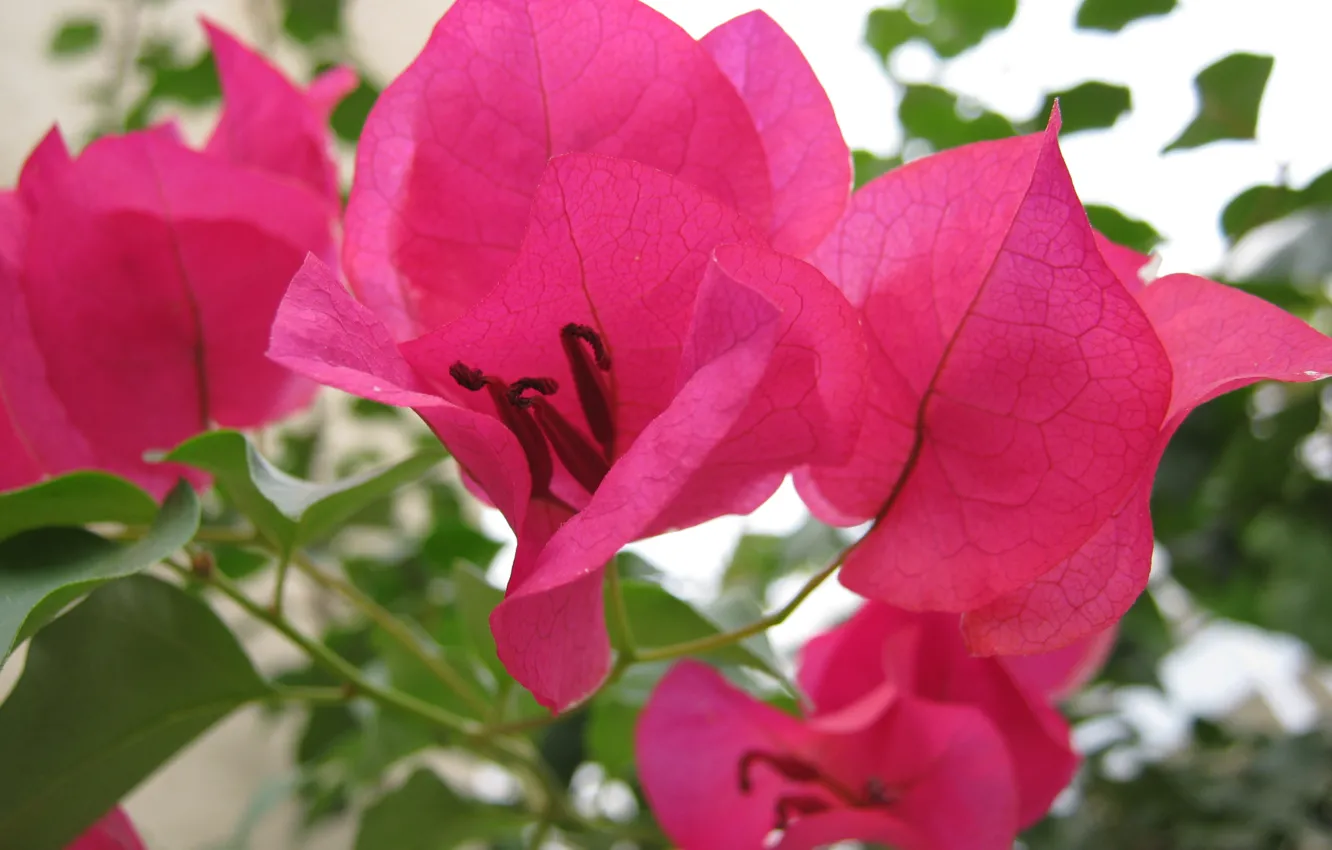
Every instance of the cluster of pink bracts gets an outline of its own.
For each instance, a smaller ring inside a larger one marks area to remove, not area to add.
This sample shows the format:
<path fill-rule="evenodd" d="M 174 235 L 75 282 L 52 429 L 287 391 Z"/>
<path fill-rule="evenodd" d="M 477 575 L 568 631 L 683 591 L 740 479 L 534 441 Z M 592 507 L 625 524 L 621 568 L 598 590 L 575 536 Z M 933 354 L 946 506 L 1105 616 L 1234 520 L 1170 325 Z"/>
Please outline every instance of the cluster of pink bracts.
<path fill-rule="evenodd" d="M 875 602 L 805 648 L 799 675 L 810 709 L 803 721 L 762 706 L 695 662 L 677 665 L 646 707 L 638 731 L 640 777 L 665 830 L 687 850 L 759 847 L 775 827 L 786 849 L 859 836 L 911 850 L 1008 848 L 1016 830 L 1040 817 L 1075 769 L 1066 727 L 1048 700 L 1105 652 L 1108 631 L 1145 586 L 1153 541 L 1147 498 L 1166 440 L 1197 404 L 1257 380 L 1310 381 L 1332 372 L 1332 342 L 1296 318 L 1239 291 L 1187 274 L 1142 282 L 1143 258 L 1092 231 L 1059 152 L 1057 113 L 1043 134 L 964 146 L 913 162 L 850 194 L 850 158 L 825 93 L 788 35 L 756 11 L 695 40 L 637 0 L 458 0 L 440 22 L 423 52 L 383 94 L 364 128 L 349 203 L 341 216 L 325 130 L 327 112 L 352 80 L 339 70 L 302 92 L 225 34 L 210 28 L 227 106 L 204 151 L 189 150 L 169 127 L 96 142 L 72 160 L 54 132 L 33 153 L 15 189 L 0 198 L 0 489 L 83 466 L 110 469 L 161 493 L 179 471 L 144 462 L 143 451 L 168 447 L 212 424 L 257 427 L 301 405 L 316 382 L 419 412 L 457 459 L 471 488 L 505 514 L 520 539 L 512 580 L 491 621 L 503 663 L 545 706 L 562 711 L 596 690 L 611 666 L 601 595 L 604 564 L 629 541 L 758 507 L 790 472 L 814 515 L 837 526 L 876 521 L 844 563 L 842 582 Z"/>

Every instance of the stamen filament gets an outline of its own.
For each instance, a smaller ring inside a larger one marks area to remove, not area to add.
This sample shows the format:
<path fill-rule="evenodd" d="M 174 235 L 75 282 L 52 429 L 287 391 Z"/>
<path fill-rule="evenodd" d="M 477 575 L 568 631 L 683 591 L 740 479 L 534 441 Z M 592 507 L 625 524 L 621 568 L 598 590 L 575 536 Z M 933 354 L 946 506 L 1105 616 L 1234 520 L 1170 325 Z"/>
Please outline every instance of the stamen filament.
<path fill-rule="evenodd" d="M 570 322 L 561 329 L 561 343 L 570 367 L 579 401 L 591 434 L 601 447 L 607 461 L 613 460 L 614 454 L 615 431 L 608 387 L 603 373 L 611 369 L 611 359 L 599 335 L 590 327 Z"/>

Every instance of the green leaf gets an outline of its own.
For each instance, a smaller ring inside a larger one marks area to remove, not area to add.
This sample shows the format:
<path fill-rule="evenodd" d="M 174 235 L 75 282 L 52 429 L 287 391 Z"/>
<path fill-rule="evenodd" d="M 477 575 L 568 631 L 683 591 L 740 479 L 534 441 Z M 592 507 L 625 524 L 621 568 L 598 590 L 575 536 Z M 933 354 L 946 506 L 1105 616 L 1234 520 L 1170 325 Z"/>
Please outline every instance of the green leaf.
<path fill-rule="evenodd" d="M 716 615 L 707 615 L 657 585 L 633 580 L 623 580 L 621 587 L 636 645 L 643 649 L 658 648 L 719 634 L 727 630 Z M 708 653 L 703 656 L 719 663 L 739 664 L 756 668 L 780 679 L 785 678 L 770 653 L 745 644 L 734 644 Z"/>
<path fill-rule="evenodd" d="M 1075 23 L 1078 28 L 1117 32 L 1131 22 L 1142 18 L 1167 14 L 1175 8 L 1177 0 L 1084 0 L 1077 13 Z"/>
<path fill-rule="evenodd" d="M 0 541 L 28 529 L 59 525 L 65 526 L 82 525 L 93 522 L 116 522 L 131 525 L 147 525 L 157 513 L 157 504 L 147 493 L 128 481 L 103 472 L 82 471 L 68 474 L 17 490 L 0 493 Z"/>
<path fill-rule="evenodd" d="M 464 638 L 474 654 L 497 676 L 508 678 L 508 674 L 497 655 L 496 645 L 489 624 L 489 614 L 503 598 L 504 592 L 489 584 L 480 570 L 469 564 L 459 562 L 454 572 L 454 584 L 457 597 L 457 606 L 462 619 Z"/>
<path fill-rule="evenodd" d="M 342 31 L 343 0 L 283 0 L 283 28 L 294 40 L 307 44 L 314 42 L 324 37 L 339 35 Z"/>
<path fill-rule="evenodd" d="M 185 464 L 212 473 L 219 489 L 253 522 L 260 533 L 281 549 L 288 551 L 336 531 L 344 521 L 369 505 L 389 495 L 401 486 L 422 476 L 446 456 L 442 446 L 426 448 L 389 467 L 360 474 L 329 484 L 317 484 L 292 477 L 270 464 L 244 435 L 234 431 L 213 431 L 191 439 L 168 454 L 164 459 Z"/>
<path fill-rule="evenodd" d="M 1112 242 L 1146 254 L 1152 252 L 1162 239 L 1158 231 L 1147 222 L 1129 217 L 1113 207 L 1089 204 L 1085 208 L 1091 224 Z"/>
<path fill-rule="evenodd" d="M 1013 21 L 1018 0 L 913 0 L 904 8 L 875 9 L 868 17 L 865 41 L 886 61 L 898 46 L 913 39 L 923 39 L 940 57 L 951 58 L 980 43 L 990 32 L 1007 27 Z"/>
<path fill-rule="evenodd" d="M 206 604 L 174 586 L 146 576 L 135 576 L 100 588 L 33 639 L 23 674 L 0 710 L 0 830 L 6 850 L 58 850 L 130 792 L 138 784 L 194 738 L 241 705 L 267 695 L 268 689 L 231 633 Z"/>
<path fill-rule="evenodd" d="M 585 735 L 588 758 L 602 765 L 610 775 L 628 779 L 634 772 L 634 730 L 641 706 L 632 704 L 612 692 L 597 697 L 589 708 L 589 719 Z"/>
<path fill-rule="evenodd" d="M 1219 140 L 1249 140 L 1254 138 L 1262 96 L 1274 62 L 1273 57 L 1235 52 L 1199 72 L 1194 81 L 1199 101 L 1198 114 L 1179 136 L 1162 150 L 1193 149 Z"/>
<path fill-rule="evenodd" d="M 518 835 L 526 819 L 511 808 L 483 805 L 460 797 L 429 770 L 419 769 L 399 788 L 386 794 L 368 808 L 362 818 L 354 850 L 448 850 L 468 840 L 496 839 Z"/>
<path fill-rule="evenodd" d="M 899 104 L 899 116 L 907 136 L 927 140 L 936 151 L 977 141 L 996 139 L 1016 135 L 1016 130 L 1008 119 L 996 113 L 982 109 L 967 111 L 960 107 L 958 96 L 953 92 L 931 85 L 908 85 Z"/>
<path fill-rule="evenodd" d="M 115 543 L 82 529 L 62 527 L 32 529 L 0 542 L 0 661 L 18 644 L 53 619 L 64 607 L 88 591 L 110 581 L 137 573 L 175 552 L 191 540 L 199 527 L 200 506 L 191 486 L 181 481 L 169 495 L 145 536 L 131 544 Z"/>
<path fill-rule="evenodd" d="M 359 139 L 369 113 L 377 100 L 381 90 L 363 78 L 360 84 L 343 99 L 335 108 L 331 116 L 331 126 L 338 137 L 346 141 L 354 142 Z"/>
<path fill-rule="evenodd" d="M 151 40 L 142 49 L 137 60 L 138 66 L 152 82 L 130 110 L 125 122 L 125 129 L 132 130 L 145 128 L 153 119 L 154 107 L 161 101 L 166 100 L 190 106 L 205 106 L 217 101 L 221 95 L 220 84 L 212 52 L 206 48 L 193 60 L 183 60 L 178 57 L 171 41 Z"/>
<path fill-rule="evenodd" d="M 858 189 L 862 186 L 902 164 L 901 157 L 880 157 L 866 150 L 854 150 L 852 154 L 854 174 L 854 187 Z"/>
<path fill-rule="evenodd" d="M 71 57 L 86 53 L 97 47 L 101 40 L 101 26 L 99 20 L 88 18 L 77 18 L 64 21 L 53 37 L 49 46 L 50 54 L 57 57 Z"/>
<path fill-rule="evenodd" d="M 1131 92 L 1127 87 L 1098 81 L 1088 81 L 1072 88 L 1048 94 L 1035 120 L 1037 124 L 1042 123 L 1050 114 L 1056 99 L 1059 103 L 1062 121 L 1061 134 L 1068 134 L 1089 130 L 1110 128 L 1132 108 Z"/>
<path fill-rule="evenodd" d="M 722 591 L 746 590 L 752 598 L 761 599 L 765 597 L 768 586 L 776 579 L 813 564 L 826 562 L 845 546 L 846 542 L 838 530 L 811 518 L 793 533 L 785 537 L 770 535 L 745 535 L 739 540 L 722 578 Z"/>
<path fill-rule="evenodd" d="M 1282 185 L 1258 185 L 1245 190 L 1230 201 L 1225 208 L 1221 217 L 1222 230 L 1232 243 L 1259 226 L 1284 217 L 1304 208 L 1316 206 L 1332 206 L 1332 169 L 1320 175 L 1302 190 Z"/>

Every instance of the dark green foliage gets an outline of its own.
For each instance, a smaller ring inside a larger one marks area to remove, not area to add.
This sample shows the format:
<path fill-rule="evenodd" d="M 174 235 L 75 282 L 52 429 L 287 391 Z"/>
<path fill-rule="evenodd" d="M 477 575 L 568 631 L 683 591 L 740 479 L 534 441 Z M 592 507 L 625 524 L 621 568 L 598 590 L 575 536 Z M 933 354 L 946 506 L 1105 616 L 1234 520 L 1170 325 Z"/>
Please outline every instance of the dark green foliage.
<path fill-rule="evenodd" d="M 1324 172 L 1308 184 L 1304 189 L 1298 190 L 1282 185 L 1264 185 L 1254 186 L 1240 193 L 1228 203 L 1221 216 L 1221 227 L 1228 240 L 1233 243 L 1251 230 L 1300 210 L 1313 207 L 1332 207 L 1332 169 Z"/>
<path fill-rule="evenodd" d="M 1235 52 L 1199 72 L 1194 81 L 1199 102 L 1197 115 L 1178 137 L 1164 148 L 1163 152 L 1198 147 L 1219 140 L 1249 140 L 1254 138 L 1262 96 L 1274 62 L 1273 57 Z"/>
<path fill-rule="evenodd" d="M 380 93 L 380 89 L 369 82 L 363 77 L 359 85 L 338 104 L 331 116 L 331 126 L 337 136 L 346 141 L 355 142 L 360 136 L 369 113 Z"/>
<path fill-rule="evenodd" d="M 1050 114 L 1057 98 L 1060 107 L 1062 120 L 1061 133 L 1065 135 L 1088 130 L 1109 128 L 1132 109 L 1131 91 L 1126 87 L 1098 81 L 1088 81 L 1069 89 L 1048 94 L 1034 121 L 1038 124 L 1044 121 Z"/>
<path fill-rule="evenodd" d="M 1161 242 L 1161 237 L 1157 230 L 1146 222 L 1132 218 L 1110 206 L 1087 204 L 1086 209 L 1091 225 L 1113 242 L 1143 253 L 1150 253 Z"/>
<path fill-rule="evenodd" d="M 903 160 L 897 156 L 884 158 L 865 150 L 855 150 L 852 152 L 854 173 L 854 185 L 857 189 L 876 178 L 901 165 Z"/>
<path fill-rule="evenodd" d="M 1076 15 L 1076 26 L 1080 28 L 1117 32 L 1133 21 L 1144 18 L 1168 14 L 1176 7 L 1176 0 L 1084 0 Z"/>
<path fill-rule="evenodd" d="M 886 61 L 895 48 L 912 39 L 923 39 L 940 57 L 953 57 L 978 44 L 991 32 L 1008 27 L 1016 12 L 1017 0 L 915 0 L 900 8 L 886 8 L 872 11 L 867 22 L 866 41 Z"/>
<path fill-rule="evenodd" d="M 67 58 L 85 54 L 97 48 L 101 41 L 102 34 L 100 21 L 90 18 L 76 18 L 63 21 L 61 25 L 52 38 L 48 50 L 54 57 Z"/>
<path fill-rule="evenodd" d="M 130 109 L 125 121 L 125 130 L 142 129 L 154 120 L 154 108 L 164 101 L 185 106 L 204 106 L 215 102 L 222 96 L 216 66 L 210 50 L 204 49 L 195 59 L 181 59 L 170 42 L 150 41 L 142 48 L 136 63 L 149 80 L 147 89 Z"/>
<path fill-rule="evenodd" d="M 284 31 L 297 41 L 308 44 L 325 37 L 338 37 L 342 32 L 343 0 L 282 0 L 283 17 L 282 22 Z"/>
<path fill-rule="evenodd" d="M 934 150 L 941 150 L 977 141 L 1002 138 L 1014 135 L 1017 131 L 1008 119 L 997 113 L 979 108 L 967 113 L 960 107 L 958 95 L 940 87 L 929 85 L 908 85 L 899 104 L 899 118 L 907 137 L 927 141 Z"/>

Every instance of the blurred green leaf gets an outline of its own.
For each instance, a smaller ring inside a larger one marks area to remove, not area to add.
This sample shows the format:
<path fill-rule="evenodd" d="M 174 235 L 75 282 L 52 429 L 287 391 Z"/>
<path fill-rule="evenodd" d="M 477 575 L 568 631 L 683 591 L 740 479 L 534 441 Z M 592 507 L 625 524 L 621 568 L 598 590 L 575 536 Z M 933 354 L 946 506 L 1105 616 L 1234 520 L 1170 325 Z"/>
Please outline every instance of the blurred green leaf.
<path fill-rule="evenodd" d="M 439 483 L 431 486 L 430 490 L 433 524 L 427 537 L 422 543 L 422 556 L 450 572 L 455 563 L 462 560 L 484 570 L 503 546 L 474 527 L 466 518 L 463 504 L 454 485 L 447 483 Z"/>
<path fill-rule="evenodd" d="M 1048 94 L 1033 123 L 1042 126 L 1050 114 L 1057 98 L 1060 106 L 1062 122 L 1061 134 L 1069 134 L 1089 130 L 1110 128 L 1132 108 L 1131 92 L 1127 87 L 1098 81 L 1088 81 L 1069 89 Z"/>
<path fill-rule="evenodd" d="M 48 526 L 73 526 L 96 522 L 115 522 L 131 525 L 145 525 L 151 522 L 158 512 L 156 501 L 135 484 L 107 473 L 81 470 L 19 489 L 0 493 L 0 541 L 25 530 Z"/>
<path fill-rule="evenodd" d="M 854 187 L 857 189 L 902 164 L 901 158 L 896 156 L 884 158 L 865 150 L 855 150 L 852 152 L 854 173 Z"/>
<path fill-rule="evenodd" d="M 612 692 L 598 697 L 589 707 L 589 717 L 586 735 L 588 758 L 602 765 L 610 775 L 620 778 L 631 778 L 634 774 L 634 728 L 642 705 L 633 705 Z"/>
<path fill-rule="evenodd" d="M 498 838 L 518 835 L 527 819 L 509 807 L 486 806 L 462 798 L 428 770 L 422 769 L 412 774 L 403 786 L 386 794 L 368 808 L 362 818 L 354 850 L 447 850 L 469 840 Z"/>
<path fill-rule="evenodd" d="M 423 449 L 394 465 L 326 484 L 317 484 L 292 477 L 270 464 L 244 435 L 234 431 L 212 431 L 189 440 L 163 458 L 212 473 L 218 488 L 249 518 L 264 537 L 286 552 L 338 530 L 343 522 L 371 504 L 389 496 L 400 487 L 422 476 L 447 456 L 441 446 Z"/>
<path fill-rule="evenodd" d="M 189 742 L 239 706 L 267 695 L 268 689 L 229 630 L 206 604 L 170 584 L 145 576 L 135 576 L 103 586 L 33 639 L 22 676 L 0 711 L 0 832 L 7 850 L 59 850 Z"/>
<path fill-rule="evenodd" d="M 1150 254 L 1163 239 L 1157 230 L 1145 221 L 1132 218 L 1112 207 L 1100 205 L 1088 204 L 1085 209 L 1092 226 L 1113 242 L 1146 254 Z"/>
<path fill-rule="evenodd" d="M 631 580 L 621 581 L 623 596 L 635 642 L 641 649 L 658 648 L 719 634 L 727 629 L 715 615 L 707 615 L 655 584 Z M 707 653 L 703 657 L 722 663 L 746 665 L 761 670 L 782 680 L 783 676 L 769 648 L 763 649 L 743 644 L 735 644 Z"/>
<path fill-rule="evenodd" d="M 51 40 L 48 50 L 54 57 L 67 58 L 86 53 L 97 47 L 101 40 L 102 35 L 100 21 L 90 18 L 74 18 L 63 21 Z"/>
<path fill-rule="evenodd" d="M 331 116 L 331 125 L 336 135 L 345 141 L 354 142 L 360 138 L 365 122 L 381 91 L 363 77 L 359 85 L 344 98 L 335 108 Z"/>
<path fill-rule="evenodd" d="M 1001 115 L 984 109 L 965 110 L 956 94 L 940 87 L 928 85 L 908 85 L 899 104 L 899 118 L 908 137 L 926 140 L 937 151 L 977 141 L 1003 138 L 1017 134 L 1012 122 Z"/>
<path fill-rule="evenodd" d="M 172 42 L 151 40 L 141 49 L 137 62 L 139 68 L 149 79 L 148 87 L 131 108 L 126 119 L 126 130 L 144 129 L 153 119 L 153 109 L 162 100 L 190 106 L 204 106 L 216 102 L 221 96 L 220 83 L 211 51 L 205 48 L 194 60 L 185 60 L 178 57 Z"/>
<path fill-rule="evenodd" d="M 1133 21 L 1146 17 L 1166 15 L 1176 7 L 1176 0 L 1084 0 L 1078 10 L 1075 22 L 1078 28 L 1117 32 Z"/>
<path fill-rule="evenodd" d="M 929 44 L 940 57 L 951 58 L 978 44 L 992 31 L 1003 29 L 1011 23 L 1016 12 L 1017 0 L 913 0 L 902 8 L 884 8 L 871 12 L 867 21 L 866 42 L 886 61 L 894 50 L 903 43 L 918 38 Z"/>
<path fill-rule="evenodd" d="M 1173 647 L 1168 627 L 1150 593 L 1143 593 L 1120 621 L 1118 634 L 1109 658 L 1097 675 L 1097 679 L 1124 685 L 1141 685 L 1160 686 L 1157 673 L 1161 660 Z"/>
<path fill-rule="evenodd" d="M 745 535 L 739 540 L 722 577 L 722 591 L 745 590 L 756 600 L 764 599 L 769 585 L 775 580 L 808 565 L 827 561 L 846 545 L 840 531 L 811 518 L 792 534 L 785 537 L 770 535 Z"/>
<path fill-rule="evenodd" d="M 1262 96 L 1274 63 L 1273 57 L 1246 53 L 1234 53 L 1200 71 L 1193 82 L 1200 102 L 1197 115 L 1178 137 L 1164 148 L 1162 152 L 1199 147 L 1220 140 L 1249 140 L 1254 138 Z"/>
<path fill-rule="evenodd" d="M 541 731 L 537 746 L 540 754 L 564 787 L 568 786 L 577 768 L 588 759 L 585 734 L 588 724 L 588 712 L 576 711 L 562 715 Z"/>
<path fill-rule="evenodd" d="M 1298 190 L 1282 185 L 1258 185 L 1245 190 L 1230 201 L 1222 212 L 1221 227 L 1226 236 L 1233 243 L 1250 231 L 1262 225 L 1284 217 L 1304 208 L 1320 206 L 1332 206 L 1332 169 L 1322 173 L 1303 189 Z"/>
<path fill-rule="evenodd" d="M 366 399 L 357 398 L 352 400 L 351 407 L 353 414 L 359 417 L 369 419 L 383 419 L 390 420 L 400 417 L 403 409 Z"/>
<path fill-rule="evenodd" d="M 283 17 L 282 21 L 283 29 L 296 41 L 309 44 L 322 38 L 341 34 L 342 26 L 343 4 L 342 0 L 282 0 Z"/>
<path fill-rule="evenodd" d="M 172 491 L 144 536 L 131 544 L 115 543 L 83 529 L 64 527 L 35 528 L 0 542 L 0 662 L 8 655 L 17 644 L 52 620 L 65 606 L 87 592 L 110 581 L 137 573 L 178 551 L 191 540 L 199 527 L 200 507 L 192 487 L 182 481 Z"/>
<path fill-rule="evenodd" d="M 455 568 L 454 579 L 459 613 L 462 619 L 465 639 L 473 652 L 496 676 L 508 678 L 508 674 L 497 656 L 496 645 L 489 624 L 489 614 L 504 597 L 503 591 L 490 585 L 481 571 L 472 565 L 461 563 Z"/>

